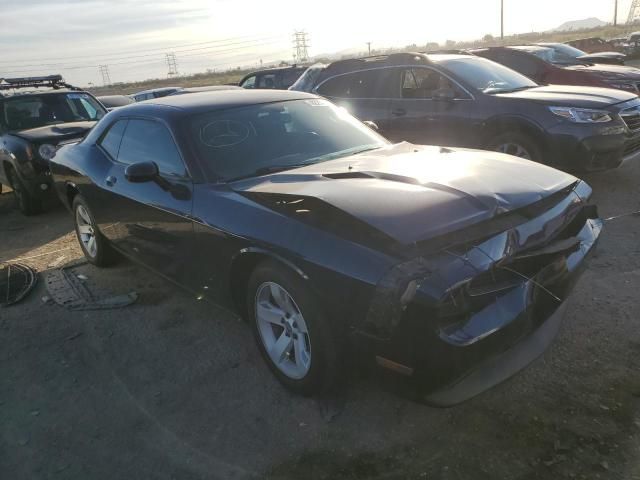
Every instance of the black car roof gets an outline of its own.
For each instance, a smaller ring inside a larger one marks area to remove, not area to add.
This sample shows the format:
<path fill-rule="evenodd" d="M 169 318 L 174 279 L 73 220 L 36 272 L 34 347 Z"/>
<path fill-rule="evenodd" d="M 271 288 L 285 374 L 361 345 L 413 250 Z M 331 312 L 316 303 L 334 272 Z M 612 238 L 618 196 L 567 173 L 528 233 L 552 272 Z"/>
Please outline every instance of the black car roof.
<path fill-rule="evenodd" d="M 121 114 L 149 114 L 169 110 L 193 113 L 204 112 L 215 110 L 220 110 L 273 102 L 317 98 L 317 96 L 308 93 L 284 90 L 257 90 L 231 89 L 225 90 L 193 93 L 188 95 L 167 96 L 129 105 L 117 110 Z"/>

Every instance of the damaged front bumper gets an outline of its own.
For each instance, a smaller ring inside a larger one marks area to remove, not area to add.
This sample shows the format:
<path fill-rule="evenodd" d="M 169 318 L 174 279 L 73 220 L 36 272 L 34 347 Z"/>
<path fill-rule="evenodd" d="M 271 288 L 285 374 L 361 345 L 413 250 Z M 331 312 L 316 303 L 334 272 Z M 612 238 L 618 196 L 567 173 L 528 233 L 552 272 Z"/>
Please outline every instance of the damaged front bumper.
<path fill-rule="evenodd" d="M 428 253 L 396 266 L 379 283 L 366 319 L 356 328 L 357 334 L 375 350 L 379 364 L 409 377 L 425 402 L 441 406 L 453 405 L 480 393 L 519 371 L 540 355 L 555 336 L 569 295 L 582 269 L 585 260 L 596 244 L 602 228 L 595 207 L 589 204 L 591 189 L 586 183 L 579 181 L 570 187 L 519 211 L 511 212 L 449 238 L 431 240 L 421 247 Z"/>

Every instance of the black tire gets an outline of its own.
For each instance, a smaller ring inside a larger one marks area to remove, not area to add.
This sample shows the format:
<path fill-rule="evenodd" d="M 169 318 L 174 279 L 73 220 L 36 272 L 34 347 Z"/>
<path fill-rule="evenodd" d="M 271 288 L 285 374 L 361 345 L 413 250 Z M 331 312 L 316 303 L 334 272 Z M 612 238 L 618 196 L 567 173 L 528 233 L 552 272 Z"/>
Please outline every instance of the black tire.
<path fill-rule="evenodd" d="M 275 376 L 286 388 L 295 393 L 307 396 L 329 392 L 336 386 L 338 377 L 338 360 L 343 340 L 340 335 L 336 335 L 329 320 L 319 307 L 316 299 L 301 277 L 275 261 L 267 260 L 257 266 L 250 277 L 247 292 L 247 305 L 248 319 L 256 341 L 264 359 Z M 292 378 L 284 373 L 272 360 L 263 341 L 258 324 L 256 312 L 257 295 L 259 291 L 267 282 L 274 283 L 284 288 L 304 318 L 308 334 L 310 349 L 310 365 L 306 374 L 301 378 Z"/>
<path fill-rule="evenodd" d="M 72 210 L 76 234 L 80 246 L 87 261 L 99 267 L 106 267 L 114 263 L 115 259 L 115 253 L 108 242 L 98 229 L 91 211 L 83 197 L 76 195 L 73 200 L 72 205 Z M 80 207 L 86 213 L 90 222 L 95 243 L 95 254 L 91 253 L 83 241 L 78 218 Z"/>
<path fill-rule="evenodd" d="M 23 183 L 15 172 L 8 169 L 7 174 L 10 185 L 14 193 L 14 195 L 16 206 L 20 212 L 26 216 L 31 216 L 42 212 L 42 203 L 41 199 L 36 198 L 28 191 Z"/>
<path fill-rule="evenodd" d="M 489 142 L 487 146 L 489 150 L 498 151 L 522 157 L 536 162 L 543 163 L 543 156 L 540 148 L 535 140 L 528 135 L 518 132 L 504 132 L 493 137 Z M 527 152 L 527 156 L 519 155 L 516 146 Z M 508 148 L 506 152 L 503 146 L 510 145 L 515 148 Z"/>

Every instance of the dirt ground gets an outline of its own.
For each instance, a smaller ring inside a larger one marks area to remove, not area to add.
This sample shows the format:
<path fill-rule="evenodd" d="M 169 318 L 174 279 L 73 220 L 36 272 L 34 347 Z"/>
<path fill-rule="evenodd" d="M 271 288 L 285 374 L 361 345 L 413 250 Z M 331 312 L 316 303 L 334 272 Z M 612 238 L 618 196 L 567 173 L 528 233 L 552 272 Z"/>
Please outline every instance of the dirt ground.
<path fill-rule="evenodd" d="M 260 357 L 247 326 L 230 313 L 189 296 L 163 280 L 124 260 L 104 271 L 86 265 L 77 268 L 93 283 L 116 293 L 139 292 L 139 302 L 121 310 L 74 312 L 41 301 L 46 294 L 43 273 L 80 257 L 69 214 L 59 206 L 38 217 L 24 218 L 11 208 L 12 194 L 0 194 L 0 262 L 18 258 L 42 272 L 36 289 L 19 304 L 0 310 L 0 479 L 226 479 L 261 478 L 284 479 L 562 479 L 640 479 L 640 236 L 640 217 L 630 216 L 607 222 L 598 250 L 573 294 L 560 334 L 544 356 L 511 380 L 462 405 L 448 409 L 431 408 L 400 398 L 371 375 L 354 374 L 341 398 L 314 400 L 289 395 L 273 378 Z M 640 164 L 588 176 L 603 218 L 640 208 Z"/>

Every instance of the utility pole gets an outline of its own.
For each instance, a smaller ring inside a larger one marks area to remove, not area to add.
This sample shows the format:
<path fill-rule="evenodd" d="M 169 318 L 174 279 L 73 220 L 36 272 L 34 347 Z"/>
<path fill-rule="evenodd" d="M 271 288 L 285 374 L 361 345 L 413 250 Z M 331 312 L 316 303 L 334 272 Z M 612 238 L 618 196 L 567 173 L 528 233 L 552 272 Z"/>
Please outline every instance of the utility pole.
<path fill-rule="evenodd" d="M 618 4 L 618 0 L 614 0 L 614 13 L 613 26 L 617 26 L 617 20 Z"/>
<path fill-rule="evenodd" d="M 108 65 L 99 65 L 99 71 L 102 77 L 104 87 L 105 86 L 107 86 L 111 84 L 111 82 L 109 72 Z"/>
<path fill-rule="evenodd" d="M 167 78 L 173 78 L 178 76 L 179 74 L 177 68 L 177 64 L 176 57 L 174 53 L 166 53 L 166 62 L 168 66 L 168 71 Z"/>
<path fill-rule="evenodd" d="M 368 55 L 371 56 L 371 42 L 366 42 L 366 43 L 368 47 Z"/>
<path fill-rule="evenodd" d="M 501 15 L 500 19 L 501 27 L 501 40 L 505 39 L 504 38 L 504 0 L 501 0 Z"/>
<path fill-rule="evenodd" d="M 308 50 L 309 46 L 308 41 L 308 34 L 304 31 L 294 31 L 294 48 L 295 52 L 294 57 L 298 62 L 303 63 L 309 61 Z"/>

